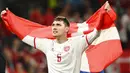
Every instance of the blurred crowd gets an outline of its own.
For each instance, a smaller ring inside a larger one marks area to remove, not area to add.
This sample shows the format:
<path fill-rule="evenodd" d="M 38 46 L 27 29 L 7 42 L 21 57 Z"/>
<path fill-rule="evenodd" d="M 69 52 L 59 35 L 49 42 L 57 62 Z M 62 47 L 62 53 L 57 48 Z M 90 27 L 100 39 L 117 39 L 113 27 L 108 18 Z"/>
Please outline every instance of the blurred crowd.
<path fill-rule="evenodd" d="M 5 9 L 3 8 L 7 7 L 15 14 L 19 16 L 38 23 L 42 25 L 45 25 L 50 26 L 53 21 L 54 18 L 59 15 L 67 17 L 70 22 L 75 22 L 79 23 L 84 21 L 88 19 L 92 14 L 104 4 L 106 0 L 0 0 L 0 4 L 1 4 L 0 10 Z M 40 51 L 24 43 L 16 36 L 6 29 L 6 27 L 2 24 L 4 24 L 1 19 L 0 22 L 0 30 L 1 28 L 0 35 L 0 50 L 3 54 L 7 62 L 6 69 L 6 73 L 48 73 L 47 70 L 47 64 L 45 54 Z M 113 7 L 117 14 L 117 18 L 116 22 L 115 22 L 118 29 L 122 44 L 123 50 L 130 50 L 130 1 L 128 0 L 108 0 L 112 7 Z M 107 69 L 106 72 L 107 73 L 112 73 L 111 70 Z M 119 72 L 119 70 L 116 72 L 112 72 L 115 73 L 128 73 L 126 72 Z M 130 61 L 129 63 L 129 72 L 130 70 Z"/>

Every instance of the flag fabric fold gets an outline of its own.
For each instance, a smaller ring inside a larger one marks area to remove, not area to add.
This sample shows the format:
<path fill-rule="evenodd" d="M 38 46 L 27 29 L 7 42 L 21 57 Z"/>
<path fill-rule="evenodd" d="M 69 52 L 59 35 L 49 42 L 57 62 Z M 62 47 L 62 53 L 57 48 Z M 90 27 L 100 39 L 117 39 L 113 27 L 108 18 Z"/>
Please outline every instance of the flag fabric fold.
<path fill-rule="evenodd" d="M 93 42 L 83 54 L 82 59 L 81 66 L 81 70 L 83 73 L 86 72 L 99 72 L 103 70 L 105 68 L 115 60 L 122 54 L 122 48 L 120 42 L 120 40 L 117 29 L 116 28 L 114 22 L 116 19 L 116 14 L 113 9 L 112 9 L 108 3 L 107 1 L 102 7 L 98 10 L 86 21 L 82 23 L 70 23 L 70 30 L 68 34 L 68 38 L 69 37 L 77 36 L 83 34 L 87 34 L 91 32 L 92 30 L 96 29 L 101 32 L 100 33 L 99 37 L 96 38 Z M 51 26 L 46 27 L 48 26 L 41 25 L 37 23 L 32 22 L 28 20 L 17 16 L 12 13 L 11 11 L 7 10 L 6 9 L 7 13 L 6 14 L 2 16 L 2 18 L 6 25 L 8 29 L 18 36 L 21 40 L 26 36 L 28 35 L 36 37 L 48 38 L 49 39 L 54 39 L 53 35 L 52 37 Z"/>
<path fill-rule="evenodd" d="M 32 22 L 23 18 L 19 17 L 15 15 L 10 11 L 8 10 L 6 10 L 7 13 L 2 16 L 2 18 L 8 29 L 15 34 L 21 39 L 25 37 L 26 35 L 30 33 L 34 30 L 39 28 L 43 28 L 47 26 L 43 26 L 37 23 Z"/>
<path fill-rule="evenodd" d="M 47 26 L 36 23 L 23 18 L 15 15 L 9 10 L 6 10 L 7 13 L 3 15 L 2 16 L 2 20 L 3 20 L 5 24 L 8 29 L 9 30 L 13 33 L 17 35 L 20 39 L 23 39 L 25 36 L 30 35 L 35 37 L 39 37 L 44 38 L 54 39 L 53 35 L 52 37 L 51 26 Z M 70 30 L 68 34 L 68 37 L 71 37 L 71 33 L 76 32 L 78 27 L 75 25 L 77 23 L 71 23 L 70 28 Z"/>
<path fill-rule="evenodd" d="M 88 19 L 86 23 L 89 24 L 89 28 L 93 28 L 95 26 L 95 27 L 99 27 L 101 24 L 98 25 L 94 25 L 100 22 L 101 21 L 102 23 L 102 25 L 101 28 L 97 28 L 100 32 L 100 36 L 96 38 L 88 48 L 88 50 L 87 50 L 83 53 L 81 65 L 81 73 L 94 72 L 99 72 L 106 68 L 106 67 L 119 57 L 122 53 L 123 52 L 122 49 L 121 45 L 120 40 L 117 29 L 116 28 L 114 22 L 116 19 L 116 14 L 113 9 L 112 9 L 108 3 L 107 1 L 103 6 Z M 105 10 L 104 16 L 103 14 L 103 19 L 100 19 L 100 14 L 104 11 Z M 107 5 L 108 7 L 105 6 Z"/>

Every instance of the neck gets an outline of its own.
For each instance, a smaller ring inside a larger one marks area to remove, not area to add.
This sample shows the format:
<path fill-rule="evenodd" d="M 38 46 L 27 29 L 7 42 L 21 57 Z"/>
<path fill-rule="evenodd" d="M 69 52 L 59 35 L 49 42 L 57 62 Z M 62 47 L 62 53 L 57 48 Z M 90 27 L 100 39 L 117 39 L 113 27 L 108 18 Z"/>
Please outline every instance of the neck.
<path fill-rule="evenodd" d="M 65 42 L 69 39 L 65 36 L 59 36 L 61 37 L 56 37 L 56 38 L 57 43 L 61 43 L 60 44 Z"/>

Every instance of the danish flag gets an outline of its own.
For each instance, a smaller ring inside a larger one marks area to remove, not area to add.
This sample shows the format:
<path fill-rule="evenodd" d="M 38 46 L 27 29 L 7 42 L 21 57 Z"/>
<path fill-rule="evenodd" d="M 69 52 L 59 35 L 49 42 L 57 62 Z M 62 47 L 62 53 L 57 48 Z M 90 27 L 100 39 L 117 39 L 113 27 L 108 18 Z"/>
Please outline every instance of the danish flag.
<path fill-rule="evenodd" d="M 96 28 L 100 33 L 99 37 L 97 37 L 83 54 L 82 56 L 81 67 L 81 72 L 99 72 L 101 71 L 109 65 L 121 55 L 123 51 L 121 45 L 120 40 L 117 29 L 116 28 L 114 22 L 116 19 L 116 14 L 107 1 L 103 6 L 92 15 L 89 19 L 82 23 L 70 23 L 70 30 L 68 34 L 68 37 L 79 36 L 77 35 L 87 34 L 91 32 L 92 30 Z M 40 24 L 33 22 L 23 18 L 17 16 L 12 13 L 11 11 L 7 10 L 6 9 L 6 13 L 2 15 L 2 18 L 5 23 L 5 24 L 9 30 L 15 34 L 16 34 L 22 41 L 24 37 L 28 35 L 35 37 L 38 37 L 52 39 L 56 39 L 52 36 L 51 27 L 51 26 L 40 25 Z"/>

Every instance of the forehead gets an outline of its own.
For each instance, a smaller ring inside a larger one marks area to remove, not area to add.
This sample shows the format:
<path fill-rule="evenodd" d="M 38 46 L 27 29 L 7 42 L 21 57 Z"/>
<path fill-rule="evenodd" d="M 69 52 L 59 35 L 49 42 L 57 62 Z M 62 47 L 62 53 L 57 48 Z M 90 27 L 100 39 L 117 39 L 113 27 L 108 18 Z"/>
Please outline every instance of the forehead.
<path fill-rule="evenodd" d="M 53 24 L 64 24 L 64 22 L 62 21 L 54 21 Z"/>

